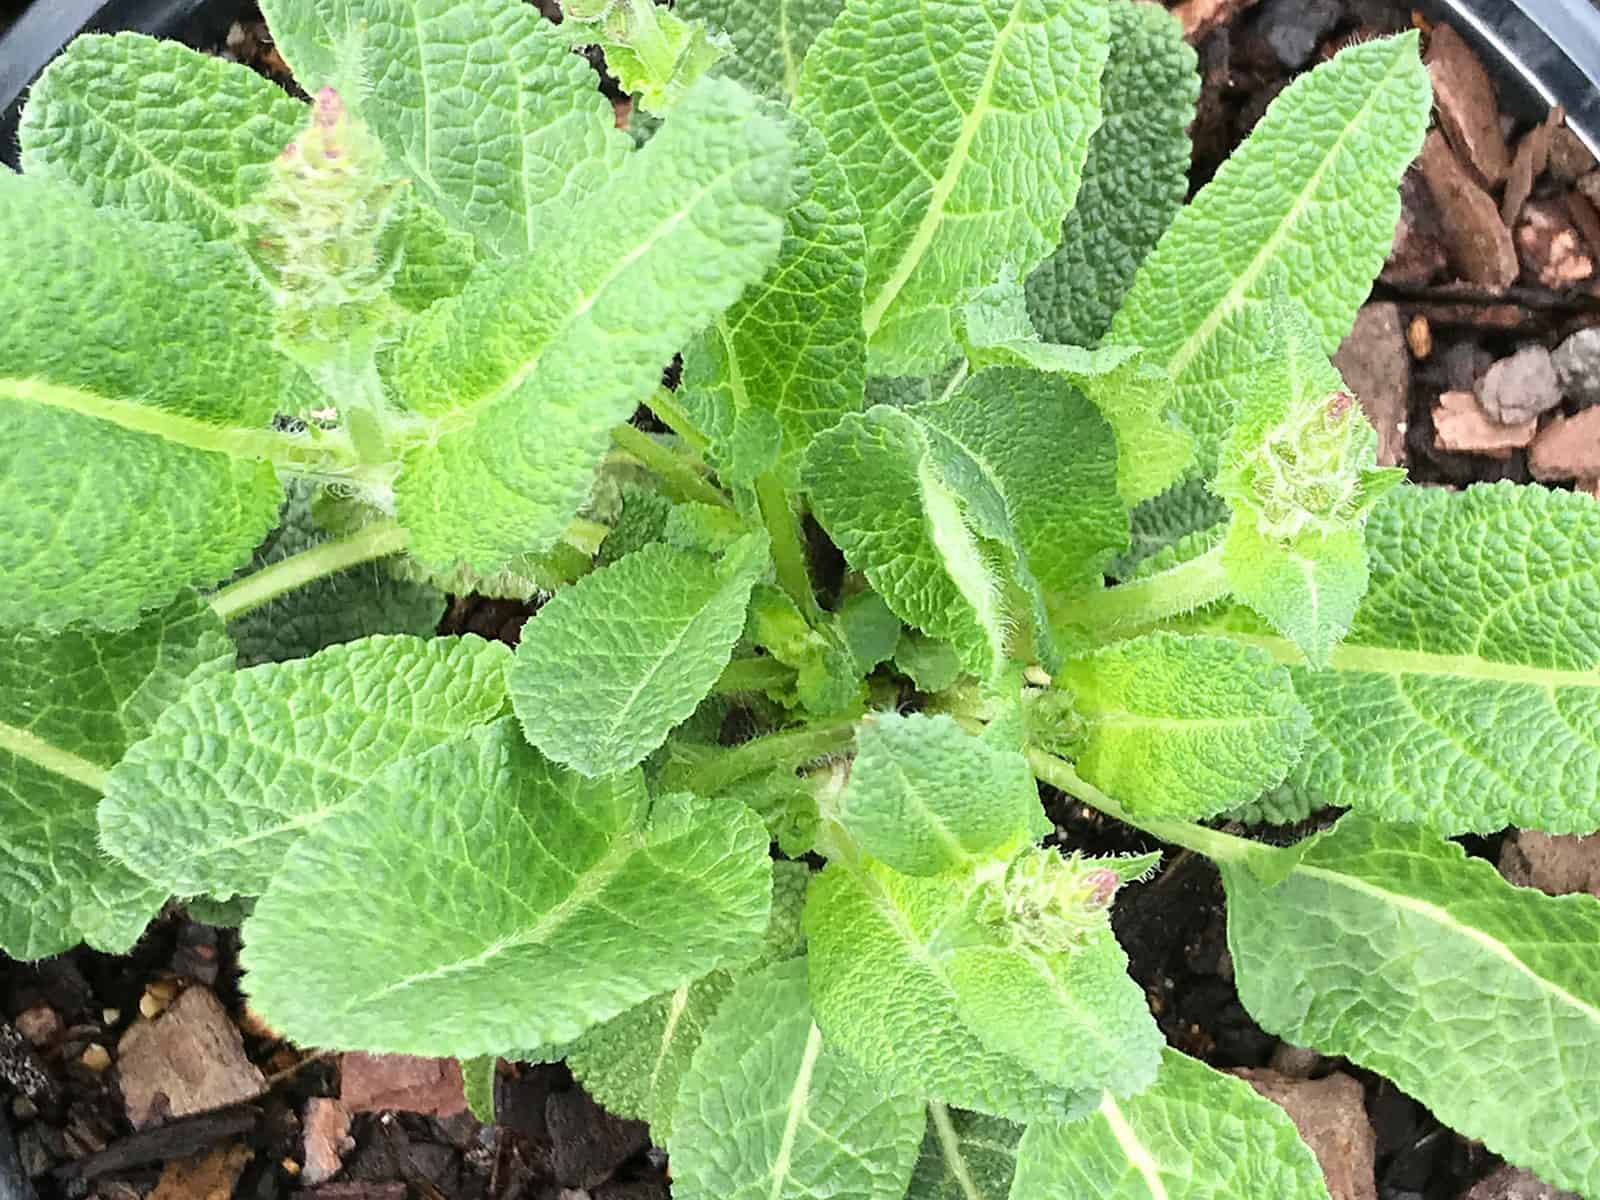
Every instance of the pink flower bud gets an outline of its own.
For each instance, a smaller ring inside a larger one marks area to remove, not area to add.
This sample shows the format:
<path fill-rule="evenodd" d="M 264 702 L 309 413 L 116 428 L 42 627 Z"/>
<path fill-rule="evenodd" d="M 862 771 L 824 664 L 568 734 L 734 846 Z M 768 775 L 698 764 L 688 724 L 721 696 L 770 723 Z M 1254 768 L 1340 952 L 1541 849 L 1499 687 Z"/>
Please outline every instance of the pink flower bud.
<path fill-rule="evenodd" d="M 324 129 L 333 128 L 345 114 L 345 107 L 336 89 L 327 85 L 318 92 L 315 105 L 315 119 L 317 124 Z"/>
<path fill-rule="evenodd" d="M 1121 882 L 1118 876 L 1113 870 L 1101 868 L 1089 872 L 1085 879 L 1090 889 L 1088 899 L 1092 907 L 1103 907 L 1109 904 Z"/>

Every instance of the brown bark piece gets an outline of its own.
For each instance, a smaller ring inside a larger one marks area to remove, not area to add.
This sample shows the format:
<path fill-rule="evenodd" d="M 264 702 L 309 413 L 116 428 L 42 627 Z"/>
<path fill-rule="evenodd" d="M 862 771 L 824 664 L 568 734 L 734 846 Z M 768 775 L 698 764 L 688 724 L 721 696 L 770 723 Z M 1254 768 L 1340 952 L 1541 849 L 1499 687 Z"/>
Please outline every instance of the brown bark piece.
<path fill-rule="evenodd" d="M 466 1107 L 461 1069 L 458 1060 L 447 1058 L 426 1058 L 403 1055 L 374 1055 L 353 1052 L 342 1055 L 340 1099 L 351 1112 L 395 1110 L 427 1113 L 442 1118 L 462 1112 Z"/>
<path fill-rule="evenodd" d="M 1401 213 L 1388 257 L 1380 274 L 1381 281 L 1391 284 L 1418 286 L 1430 284 L 1443 275 L 1449 266 L 1444 243 L 1434 234 L 1441 224 L 1437 209 L 1419 172 L 1409 169 L 1402 178 L 1400 187 Z"/>
<path fill-rule="evenodd" d="M 1576 190 L 1565 192 L 1564 201 L 1568 215 L 1573 222 L 1591 255 L 1600 253 L 1600 214 L 1591 202 Z"/>
<path fill-rule="evenodd" d="M 1355 1079 L 1337 1072 L 1316 1080 L 1296 1080 L 1269 1069 L 1241 1068 L 1232 1072 L 1247 1081 L 1258 1093 L 1283 1108 L 1318 1159 L 1332 1200 L 1376 1200 L 1375 1167 L 1376 1137 L 1365 1110 L 1362 1087 Z"/>
<path fill-rule="evenodd" d="M 1437 130 L 1428 133 L 1421 156 L 1421 168 L 1430 192 L 1439 209 L 1442 223 L 1449 238 L 1447 253 L 1461 278 L 1488 288 L 1503 289 L 1515 281 L 1520 267 L 1511 236 L 1492 197 L 1478 184 Z"/>
<path fill-rule="evenodd" d="M 1181 0 L 1170 10 L 1181 22 L 1185 38 L 1192 44 L 1198 43 L 1220 26 L 1230 21 L 1240 13 L 1253 6 L 1258 0 Z"/>
<path fill-rule="evenodd" d="M 1593 276 L 1595 269 L 1595 260 L 1573 220 L 1565 203 L 1549 200 L 1534 200 L 1525 206 L 1515 230 L 1515 240 L 1520 260 L 1527 272 L 1543 286 L 1556 291 L 1570 288 Z"/>
<path fill-rule="evenodd" d="M 1564 110 L 1558 105 L 1551 110 L 1546 120 L 1527 132 L 1519 141 L 1510 166 L 1501 205 L 1502 219 L 1507 226 L 1514 228 L 1523 206 L 1531 193 L 1533 181 L 1545 171 L 1553 137 L 1564 119 Z"/>
<path fill-rule="evenodd" d="M 137 1128 L 247 1100 L 260 1094 L 266 1086 L 262 1074 L 246 1057 L 241 1036 L 213 992 L 200 984 L 185 990 L 164 1014 L 155 1020 L 138 1020 L 127 1030 L 118 1046 L 118 1072 L 129 1121 Z"/>
<path fill-rule="evenodd" d="M 1501 425 L 1513 425 L 1532 420 L 1559 405 L 1563 396 L 1550 352 L 1541 346 L 1529 346 L 1494 362 L 1475 383 L 1474 394 L 1486 414 Z"/>
<path fill-rule="evenodd" d="M 229 1143 L 197 1155 L 168 1161 L 155 1188 L 147 1200 L 230 1200 L 236 1182 L 254 1155 L 249 1147 L 236 1143 Z"/>
<path fill-rule="evenodd" d="M 1452 144 L 1490 187 L 1506 179 L 1511 160 L 1500 125 L 1500 116 L 1493 86 L 1486 69 L 1468 45 L 1449 25 L 1439 24 L 1432 30 L 1424 59 L 1432 83 L 1439 123 Z"/>
<path fill-rule="evenodd" d="M 1498 865 L 1501 873 L 1508 881 L 1518 886 L 1532 887 L 1553 896 L 1582 892 L 1600 897 L 1600 834 L 1578 835 L 1553 835 L 1531 830 L 1520 830 L 1503 842 Z"/>
<path fill-rule="evenodd" d="M 298 1193 L 301 1200 L 406 1200 L 408 1193 L 407 1184 L 402 1181 L 343 1181 L 328 1184 Z"/>
<path fill-rule="evenodd" d="M 1529 454 L 1529 468 L 1534 477 L 1542 481 L 1552 481 L 1600 475 L 1600 407 L 1591 407 L 1572 417 L 1559 418 L 1545 427 L 1535 440 Z"/>
<path fill-rule="evenodd" d="M 1597 164 L 1593 155 L 1573 131 L 1563 125 L 1553 132 L 1549 149 L 1548 168 L 1551 177 L 1559 183 L 1571 184 L 1584 175 L 1596 169 Z"/>
<path fill-rule="evenodd" d="M 1378 462 L 1382 465 L 1395 465 L 1404 459 L 1404 434 L 1411 380 L 1410 359 L 1398 307 L 1391 302 L 1375 302 L 1362 306 L 1351 331 L 1333 356 L 1333 363 L 1361 403 L 1367 417 L 1379 434 Z"/>
<path fill-rule="evenodd" d="M 1560 1190 L 1539 1180 L 1530 1173 L 1509 1164 L 1504 1165 L 1473 1186 L 1461 1200 L 1583 1200 L 1578 1194 Z"/>
<path fill-rule="evenodd" d="M 300 1178 L 306 1186 L 316 1186 L 327 1181 L 342 1168 L 343 1155 L 355 1147 L 350 1135 L 351 1113 L 340 1101 L 326 1098 L 312 1098 L 306 1101 L 303 1134 L 303 1167 Z"/>
<path fill-rule="evenodd" d="M 1509 426 L 1496 423 L 1485 413 L 1471 393 L 1452 391 L 1442 394 L 1433 412 L 1436 448 L 1457 453 L 1481 454 L 1500 459 L 1508 459 L 1514 449 L 1529 445 L 1536 433 L 1536 422 L 1532 420 Z"/>

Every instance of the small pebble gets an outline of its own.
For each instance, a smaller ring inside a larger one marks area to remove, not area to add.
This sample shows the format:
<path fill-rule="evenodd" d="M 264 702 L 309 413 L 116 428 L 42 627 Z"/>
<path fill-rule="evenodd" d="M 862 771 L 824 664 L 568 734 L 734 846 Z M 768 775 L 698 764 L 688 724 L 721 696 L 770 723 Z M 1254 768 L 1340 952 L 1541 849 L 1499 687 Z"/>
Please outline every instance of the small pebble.
<path fill-rule="evenodd" d="M 90 1043 L 84 1050 L 79 1058 L 80 1065 L 97 1074 L 104 1072 L 111 1066 L 112 1060 L 109 1051 L 102 1045 L 98 1043 Z"/>
<path fill-rule="evenodd" d="M 1426 360 L 1431 356 L 1433 348 L 1431 327 L 1426 317 L 1419 314 L 1412 318 L 1407 327 L 1406 334 L 1407 342 L 1413 356 L 1419 360 Z"/>
<path fill-rule="evenodd" d="M 1549 352 L 1541 346 L 1530 346 L 1494 363 L 1473 388 L 1476 398 L 1490 418 L 1506 426 L 1533 420 L 1561 403 L 1562 393 Z"/>
<path fill-rule="evenodd" d="M 1552 362 L 1562 395 L 1581 406 L 1587 406 L 1600 401 L 1600 327 L 1581 329 L 1563 341 L 1552 354 Z"/>
<path fill-rule="evenodd" d="M 62 1022 L 53 1009 L 43 1004 L 23 1011 L 15 1019 L 14 1023 L 18 1031 L 36 1048 L 43 1048 L 54 1042 L 62 1032 Z"/>

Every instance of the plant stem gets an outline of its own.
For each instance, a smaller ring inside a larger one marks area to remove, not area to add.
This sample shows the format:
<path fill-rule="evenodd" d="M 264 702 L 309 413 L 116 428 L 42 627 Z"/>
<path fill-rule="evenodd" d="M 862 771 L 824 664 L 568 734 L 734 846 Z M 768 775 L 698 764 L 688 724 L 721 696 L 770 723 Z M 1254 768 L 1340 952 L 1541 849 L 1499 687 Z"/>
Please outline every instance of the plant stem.
<path fill-rule="evenodd" d="M 713 691 L 719 694 L 760 691 L 793 683 L 796 673 L 794 669 L 770 657 L 753 657 L 731 661 L 714 684 Z"/>
<path fill-rule="evenodd" d="M 1220 545 L 1200 556 L 1148 577 L 1080 597 L 1058 608 L 1054 614 L 1054 624 L 1083 627 L 1097 633 L 1113 633 L 1156 623 L 1226 597 L 1231 590 L 1221 562 L 1221 550 Z"/>
<path fill-rule="evenodd" d="M 688 773 L 682 782 L 685 789 L 703 796 L 714 795 L 748 776 L 779 766 L 796 765 L 828 755 L 844 748 L 853 740 L 859 718 L 859 714 L 844 718 L 837 718 L 759 737 L 727 749 Z"/>
<path fill-rule="evenodd" d="M 710 444 L 709 438 L 697 428 L 683 408 L 678 404 L 674 393 L 664 387 L 659 387 L 647 405 L 660 421 L 668 426 L 695 452 L 702 455 Z"/>
<path fill-rule="evenodd" d="M 950 1172 L 962 1195 L 973 1200 L 981 1200 L 983 1192 L 972 1176 L 947 1106 L 941 1102 L 929 1101 L 927 1107 L 942 1153 L 946 1169 Z"/>
<path fill-rule="evenodd" d="M 648 434 L 629 424 L 622 424 L 611 428 L 611 438 L 618 447 L 638 460 L 657 475 L 679 499 L 731 508 L 731 503 L 723 493 L 712 485 L 684 458 Z"/>
<path fill-rule="evenodd" d="M 816 599 L 809 572 L 808 555 L 799 516 L 791 505 L 786 489 L 775 474 L 768 472 L 757 478 L 755 486 L 757 501 L 770 538 L 772 554 L 778 581 L 796 604 L 808 624 L 815 626 L 821 621 L 821 610 Z"/>
<path fill-rule="evenodd" d="M 404 549 L 409 539 L 409 533 L 392 520 L 380 520 L 367 525 L 352 535 L 319 544 L 275 563 L 222 588 L 211 597 L 210 606 L 224 621 L 228 621 L 289 591 L 356 564 L 391 555 Z"/>

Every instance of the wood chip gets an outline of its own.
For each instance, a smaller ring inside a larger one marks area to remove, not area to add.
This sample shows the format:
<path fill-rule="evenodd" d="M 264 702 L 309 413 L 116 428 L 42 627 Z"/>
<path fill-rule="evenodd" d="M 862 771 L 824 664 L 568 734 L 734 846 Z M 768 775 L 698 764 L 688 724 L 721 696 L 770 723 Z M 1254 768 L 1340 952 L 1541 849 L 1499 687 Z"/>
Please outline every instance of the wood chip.
<path fill-rule="evenodd" d="M 1531 420 L 1509 426 L 1496 423 L 1483 410 L 1471 392 L 1450 391 L 1442 394 L 1433 412 L 1435 435 L 1434 444 L 1437 449 L 1458 453 L 1480 454 L 1499 459 L 1509 458 L 1513 450 L 1530 445 L 1537 430 L 1537 421 Z"/>
<path fill-rule="evenodd" d="M 1552 109 L 1546 120 L 1530 130 L 1520 139 L 1510 167 L 1501 204 L 1501 217 L 1506 226 L 1514 228 L 1523 206 L 1531 193 L 1533 181 L 1545 171 L 1553 137 L 1564 119 L 1564 110 L 1558 105 Z"/>
<path fill-rule="evenodd" d="M 1362 306 L 1351 331 L 1333 356 L 1334 364 L 1362 404 L 1363 410 L 1379 435 L 1378 461 L 1384 465 L 1395 465 L 1404 459 L 1404 437 L 1402 428 L 1407 416 L 1411 381 L 1410 362 L 1398 308 L 1393 303 L 1377 302 Z"/>
<path fill-rule="evenodd" d="M 1553 835 L 1531 830 L 1518 830 L 1503 841 L 1498 864 L 1501 874 L 1510 882 L 1518 886 L 1536 888 L 1552 896 L 1583 892 L 1600 897 L 1600 834 L 1578 835 Z"/>
<path fill-rule="evenodd" d="M 1425 360 L 1431 357 L 1433 349 L 1433 343 L 1431 327 L 1425 315 L 1417 314 L 1407 323 L 1406 338 L 1408 347 L 1414 357 L 1419 360 Z"/>
<path fill-rule="evenodd" d="M 1427 135 L 1421 157 L 1422 171 L 1448 237 L 1446 250 L 1459 277 L 1487 288 L 1504 289 L 1516 280 L 1520 267 L 1511 235 L 1501 218 L 1493 198 L 1478 184 L 1437 129 Z"/>
<path fill-rule="evenodd" d="M 1396 285 L 1425 286 L 1442 277 L 1449 268 L 1445 245 L 1438 235 L 1442 223 L 1438 211 L 1419 170 L 1411 169 L 1403 175 L 1400 186 L 1401 212 L 1390 251 L 1380 275 L 1382 282 Z"/>
<path fill-rule="evenodd" d="M 1462 1200 L 1584 1200 L 1579 1194 L 1560 1190 L 1543 1182 L 1531 1173 L 1506 1163 L 1475 1184 L 1463 1195 Z"/>
<path fill-rule="evenodd" d="M 1448 24 L 1434 26 L 1424 58 L 1432 84 L 1439 123 L 1449 140 L 1488 186 L 1497 185 L 1507 177 L 1511 159 L 1500 126 L 1499 108 L 1488 72 L 1466 42 Z"/>
<path fill-rule="evenodd" d="M 342 1168 L 344 1154 L 354 1148 L 355 1143 L 349 1136 L 351 1113 L 341 1101 L 325 1098 L 312 1098 L 306 1101 L 303 1135 L 303 1182 L 310 1187 L 327 1181 Z"/>
<path fill-rule="evenodd" d="M 342 1055 L 340 1099 L 351 1112 L 396 1110 L 427 1113 L 443 1118 L 462 1111 L 466 1108 L 460 1063 L 451 1058 L 426 1058 L 402 1055 L 373 1055 L 353 1052 Z"/>
<path fill-rule="evenodd" d="M 1568 214 L 1578 231 L 1591 255 L 1600 255 L 1600 213 L 1590 201 L 1579 192 L 1573 190 L 1565 193 L 1563 198 Z"/>
<path fill-rule="evenodd" d="M 1270 1069 L 1242 1068 L 1233 1071 L 1264 1097 L 1282 1107 L 1318 1159 L 1332 1200 L 1377 1200 L 1375 1174 L 1376 1136 L 1366 1113 L 1362 1085 L 1339 1071 L 1316 1080 L 1292 1079 Z"/>
<path fill-rule="evenodd" d="M 254 1154 L 249 1147 L 236 1143 L 229 1143 L 191 1157 L 171 1160 L 167 1163 L 155 1188 L 147 1200 L 230 1200 L 236 1183 Z"/>
<path fill-rule="evenodd" d="M 1563 124 L 1552 135 L 1547 166 L 1550 175 L 1556 182 L 1570 185 L 1584 175 L 1595 170 L 1597 165 L 1594 157 L 1578 136 Z"/>
<path fill-rule="evenodd" d="M 1575 416 L 1558 418 L 1540 431 L 1529 453 L 1529 468 L 1535 478 L 1547 482 L 1600 475 L 1600 406 L 1583 410 Z"/>
<path fill-rule="evenodd" d="M 119 1077 L 129 1120 L 137 1129 L 173 1117 L 196 1113 L 253 1098 L 264 1090 L 264 1078 L 245 1055 L 242 1037 L 213 993 L 201 984 L 186 989 L 159 1019 L 136 1021 L 124 1035 L 118 1047 Z"/>
<path fill-rule="evenodd" d="M 1595 260 L 1564 202 L 1551 200 L 1533 200 L 1524 207 L 1514 235 L 1520 261 L 1528 274 L 1541 285 L 1552 290 L 1563 290 L 1574 287 L 1595 274 Z"/>

